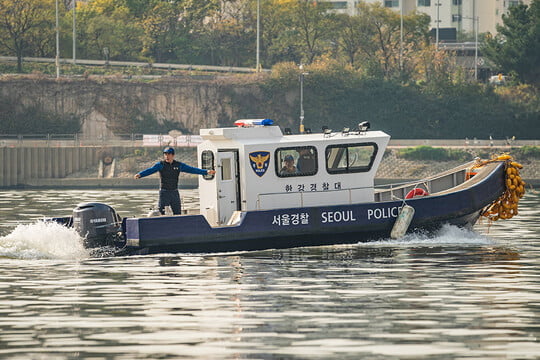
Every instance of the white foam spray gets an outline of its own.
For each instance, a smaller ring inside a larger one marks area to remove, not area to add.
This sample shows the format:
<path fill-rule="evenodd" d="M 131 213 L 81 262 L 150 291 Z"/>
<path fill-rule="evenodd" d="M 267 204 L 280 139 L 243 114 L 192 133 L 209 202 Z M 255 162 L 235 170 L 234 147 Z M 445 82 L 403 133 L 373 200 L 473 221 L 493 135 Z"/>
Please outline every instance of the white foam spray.
<path fill-rule="evenodd" d="M 83 239 L 79 236 L 75 230 L 53 222 L 38 221 L 37 223 L 19 225 L 9 234 L 0 238 L 0 257 L 4 257 L 20 259 L 80 259 L 89 257 L 89 252 L 83 247 Z"/>
<path fill-rule="evenodd" d="M 490 238 L 474 231 L 447 224 L 445 224 L 437 232 L 429 234 L 421 233 L 410 233 L 399 239 L 394 240 L 390 239 L 386 239 L 378 241 L 360 244 L 367 246 L 379 246 L 383 245 L 394 246 L 429 246 L 452 245 L 468 246 L 489 245 L 493 245 L 494 243 Z"/>

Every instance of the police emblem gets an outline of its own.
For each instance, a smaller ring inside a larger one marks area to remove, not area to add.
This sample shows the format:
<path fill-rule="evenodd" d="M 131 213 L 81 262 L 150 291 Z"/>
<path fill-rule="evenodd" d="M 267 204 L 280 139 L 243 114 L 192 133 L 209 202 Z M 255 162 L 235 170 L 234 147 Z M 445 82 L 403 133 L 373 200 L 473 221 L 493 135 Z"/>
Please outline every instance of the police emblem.
<path fill-rule="evenodd" d="M 250 164 L 254 172 L 261 178 L 266 172 L 269 166 L 270 160 L 270 152 L 266 151 L 258 151 L 249 153 Z"/>

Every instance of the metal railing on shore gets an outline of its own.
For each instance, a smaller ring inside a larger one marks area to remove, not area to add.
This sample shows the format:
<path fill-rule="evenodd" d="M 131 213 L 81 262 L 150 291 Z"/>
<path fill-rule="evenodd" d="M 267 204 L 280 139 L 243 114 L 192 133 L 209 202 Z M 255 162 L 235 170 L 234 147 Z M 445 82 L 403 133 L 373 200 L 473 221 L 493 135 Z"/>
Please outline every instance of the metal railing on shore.
<path fill-rule="evenodd" d="M 142 134 L 116 134 L 112 137 L 102 136 L 94 137 L 84 136 L 79 134 L 0 134 L 0 147 L 103 147 L 112 146 L 135 147 L 160 147 L 165 146 L 188 147 L 195 147 L 203 140 L 197 135 L 182 135 L 175 137 L 165 134 L 156 134 L 152 135 Z"/>
<path fill-rule="evenodd" d="M 60 64 L 65 65 L 69 64 L 72 65 L 108 66 L 129 67 L 154 68 L 164 70 L 180 70 L 197 71 L 241 73 L 255 73 L 257 69 L 244 67 L 226 66 L 201 65 L 193 64 L 181 64 L 159 63 L 120 61 L 92 60 L 82 59 L 78 59 L 74 61 L 71 59 L 60 59 Z M 28 57 L 24 57 L 23 62 L 33 62 L 54 63 L 56 59 L 52 58 Z M 0 56 L 0 61 L 17 61 L 17 58 L 12 56 Z M 269 72 L 269 69 L 264 69 L 263 72 Z"/>

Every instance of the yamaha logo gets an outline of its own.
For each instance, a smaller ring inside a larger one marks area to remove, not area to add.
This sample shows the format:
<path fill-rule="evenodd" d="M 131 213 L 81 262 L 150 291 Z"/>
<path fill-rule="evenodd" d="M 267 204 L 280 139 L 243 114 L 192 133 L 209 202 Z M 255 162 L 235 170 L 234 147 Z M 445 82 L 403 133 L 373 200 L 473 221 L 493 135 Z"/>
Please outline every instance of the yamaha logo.
<path fill-rule="evenodd" d="M 96 218 L 94 219 L 90 219 L 90 223 L 102 223 L 107 222 L 107 219 L 105 218 Z"/>

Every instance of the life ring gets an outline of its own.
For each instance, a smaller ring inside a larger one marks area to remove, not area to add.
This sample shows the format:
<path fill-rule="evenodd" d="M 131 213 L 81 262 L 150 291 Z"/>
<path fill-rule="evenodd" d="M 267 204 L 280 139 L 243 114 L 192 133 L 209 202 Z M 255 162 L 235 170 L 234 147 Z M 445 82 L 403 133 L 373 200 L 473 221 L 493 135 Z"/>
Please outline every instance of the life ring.
<path fill-rule="evenodd" d="M 478 168 L 470 168 L 469 170 L 468 168 L 465 174 L 465 180 L 469 180 L 476 175 L 477 175 L 478 171 Z"/>
<path fill-rule="evenodd" d="M 426 196 L 430 194 L 425 190 L 421 188 L 415 188 L 411 190 L 410 190 L 405 197 L 405 199 L 410 199 L 417 196 Z"/>

